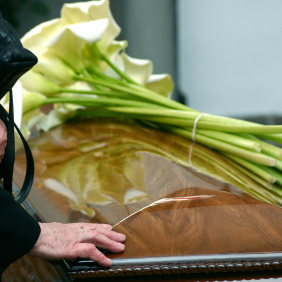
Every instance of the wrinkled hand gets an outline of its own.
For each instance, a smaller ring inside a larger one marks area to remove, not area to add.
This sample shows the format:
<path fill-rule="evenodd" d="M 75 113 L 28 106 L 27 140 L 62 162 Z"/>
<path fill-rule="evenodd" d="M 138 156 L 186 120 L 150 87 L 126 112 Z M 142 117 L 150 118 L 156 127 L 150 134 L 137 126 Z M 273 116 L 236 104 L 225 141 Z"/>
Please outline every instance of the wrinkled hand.
<path fill-rule="evenodd" d="M 106 267 L 111 265 L 112 261 L 96 248 L 106 249 L 112 252 L 117 253 L 124 251 L 124 244 L 121 243 L 125 241 L 125 235 L 112 231 L 111 232 L 112 226 L 105 224 L 77 223 L 64 224 L 58 223 L 39 223 L 41 228 L 41 233 L 33 249 L 29 253 L 29 255 L 45 259 L 53 260 L 81 258 L 88 258 Z"/>
<path fill-rule="evenodd" d="M 5 152 L 5 150 L 7 142 L 7 130 L 5 125 L 3 121 L 1 119 L 0 122 L 0 162 L 1 162 L 4 156 Z"/>

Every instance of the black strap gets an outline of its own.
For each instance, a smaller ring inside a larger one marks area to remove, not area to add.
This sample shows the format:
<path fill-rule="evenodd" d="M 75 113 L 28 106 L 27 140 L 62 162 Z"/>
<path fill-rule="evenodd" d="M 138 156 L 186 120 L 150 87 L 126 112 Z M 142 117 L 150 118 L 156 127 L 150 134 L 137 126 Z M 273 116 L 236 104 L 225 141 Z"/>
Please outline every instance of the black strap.
<path fill-rule="evenodd" d="M 13 98 L 12 91 L 10 91 L 9 114 L 1 104 L 0 106 L 0 117 L 4 122 L 7 128 L 7 144 L 4 157 L 1 163 L 0 169 L 1 169 L 0 177 L 4 178 L 3 179 L 4 189 L 12 193 L 13 172 L 14 168 L 15 156 L 14 128 L 15 127 L 22 141 L 25 150 L 26 158 L 26 173 L 23 185 L 18 195 L 16 196 L 15 201 L 19 203 L 22 203 L 28 195 L 32 186 L 33 181 L 34 177 L 34 163 L 32 153 L 30 149 L 28 144 L 17 126 L 14 122 L 13 109 Z"/>

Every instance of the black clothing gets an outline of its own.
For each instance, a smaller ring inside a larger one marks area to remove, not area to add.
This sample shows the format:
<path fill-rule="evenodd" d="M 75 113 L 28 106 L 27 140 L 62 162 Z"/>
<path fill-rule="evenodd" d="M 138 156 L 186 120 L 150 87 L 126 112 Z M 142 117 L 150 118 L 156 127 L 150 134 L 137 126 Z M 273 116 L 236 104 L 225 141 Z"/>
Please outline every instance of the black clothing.
<path fill-rule="evenodd" d="M 0 278 L 4 271 L 10 264 L 18 259 L 23 256 L 30 251 L 35 244 L 39 236 L 40 232 L 40 227 L 37 221 L 31 216 L 28 213 L 21 205 L 15 202 L 11 194 L 2 188 L 0 188 Z"/>

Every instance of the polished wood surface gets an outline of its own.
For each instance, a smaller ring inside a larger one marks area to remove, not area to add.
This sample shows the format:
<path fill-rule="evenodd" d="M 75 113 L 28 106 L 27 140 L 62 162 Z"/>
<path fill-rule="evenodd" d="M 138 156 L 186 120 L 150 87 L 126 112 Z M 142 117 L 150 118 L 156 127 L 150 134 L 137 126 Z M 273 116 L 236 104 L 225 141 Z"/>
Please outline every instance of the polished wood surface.
<path fill-rule="evenodd" d="M 40 135 L 40 137 L 30 141 L 35 161 L 36 168 L 34 185 L 29 196 L 31 204 L 46 222 L 57 221 L 68 223 L 76 221 L 99 222 L 106 222 L 114 225 L 127 216 L 175 191 L 196 186 L 209 189 L 231 191 L 235 194 L 243 194 L 242 190 L 198 172 L 188 167 L 189 149 L 193 143 L 173 135 L 134 126 L 100 121 L 68 124 Z M 15 168 L 15 181 L 17 186 L 21 186 L 25 169 L 25 155 L 20 150 L 17 155 L 17 164 Z M 193 164 L 198 161 L 197 148 L 204 151 L 206 155 L 215 153 L 195 143 L 193 147 Z M 205 157 L 200 164 L 204 170 L 211 162 Z M 240 173 L 233 167 L 234 179 L 239 179 Z M 210 171 L 221 175 L 226 175 L 217 168 L 218 172 Z M 232 182 L 231 173 L 225 177 Z M 183 166 L 177 163 L 185 164 L 185 160 L 187 165 Z"/>
<path fill-rule="evenodd" d="M 33 281 L 56 282 L 65 282 L 70 281 L 69 277 L 68 277 L 66 272 L 61 265 L 53 265 L 44 260 L 35 258 L 29 256 L 25 256 L 18 260 L 6 269 L 3 275 L 2 280 L 4 282 L 29 282 Z"/>
<path fill-rule="evenodd" d="M 125 252 L 118 254 L 109 254 L 108 256 L 113 259 L 113 266 L 109 269 L 105 270 L 86 260 L 79 260 L 73 268 L 73 277 L 79 277 L 81 270 L 89 270 L 88 276 L 96 277 L 103 276 L 114 276 L 118 270 L 126 275 L 136 275 L 157 274 L 207 272 L 259 270 L 282 268 L 282 236 L 281 232 L 282 224 L 282 210 L 259 201 L 242 195 L 233 195 L 228 192 L 204 189 L 194 187 L 181 190 L 168 195 L 165 201 L 159 201 L 130 216 L 116 226 L 114 229 L 127 235 Z"/>
<path fill-rule="evenodd" d="M 127 235 L 126 248 L 125 253 L 113 255 L 110 257 L 134 258 L 143 257 L 188 256 L 210 254 L 208 255 L 221 254 L 267 252 L 282 252 L 282 209 L 273 207 L 253 199 L 242 196 L 237 196 L 226 192 L 197 188 L 188 188 L 165 196 L 169 199 L 181 199 L 178 201 L 166 202 L 153 205 L 131 216 L 116 226 L 116 230 Z"/>
<path fill-rule="evenodd" d="M 101 269 L 91 261 L 81 260 L 69 264 L 71 277 L 78 279 L 96 278 L 105 276 L 170 274 L 177 273 L 214 272 L 280 269 L 282 265 L 280 252 L 282 252 L 282 221 L 280 205 L 282 196 L 256 182 L 223 157 L 208 149 L 173 135 L 133 125 L 100 119 L 84 121 L 76 124 L 67 124 L 45 133 L 30 141 L 35 160 L 36 170 L 34 185 L 29 200 L 36 213 L 39 220 L 50 222 L 102 222 L 114 225 L 115 229 L 127 235 L 126 250 L 121 254 L 107 254 L 115 261 L 111 269 Z M 15 181 L 18 187 L 22 182 L 25 162 L 23 153 L 19 150 L 15 170 Z"/>

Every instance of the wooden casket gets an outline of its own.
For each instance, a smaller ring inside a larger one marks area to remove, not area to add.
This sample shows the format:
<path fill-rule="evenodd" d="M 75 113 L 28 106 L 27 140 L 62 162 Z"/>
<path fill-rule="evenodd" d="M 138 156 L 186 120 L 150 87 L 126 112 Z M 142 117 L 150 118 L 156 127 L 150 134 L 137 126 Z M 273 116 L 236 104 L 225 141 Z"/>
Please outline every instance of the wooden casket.
<path fill-rule="evenodd" d="M 282 281 L 282 211 L 279 207 L 282 199 L 279 191 L 264 187 L 239 166 L 213 151 L 174 135 L 135 125 L 121 123 L 112 120 L 94 119 L 76 123 L 69 123 L 45 133 L 29 141 L 34 157 L 36 170 L 33 188 L 23 206 L 40 222 L 85 222 L 108 223 L 114 226 L 114 230 L 126 234 L 125 251 L 120 254 L 106 253 L 113 261 L 111 268 L 104 268 L 87 259 L 78 259 L 71 261 L 51 262 L 26 256 L 16 262 L 7 269 L 3 277 L 3 281 L 241 281 L 250 279 L 268 281 Z M 20 149 L 17 153 L 14 179 L 15 183 L 15 194 L 22 183 L 25 170 L 25 155 Z"/>

